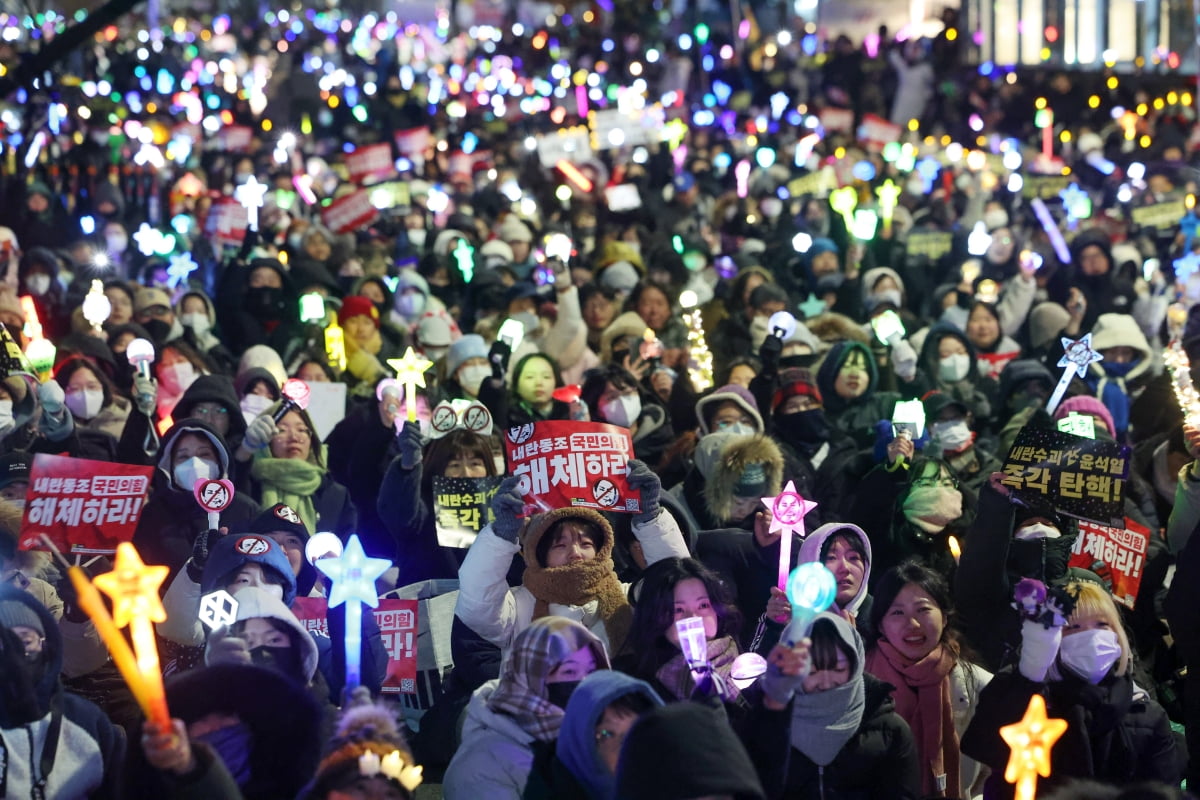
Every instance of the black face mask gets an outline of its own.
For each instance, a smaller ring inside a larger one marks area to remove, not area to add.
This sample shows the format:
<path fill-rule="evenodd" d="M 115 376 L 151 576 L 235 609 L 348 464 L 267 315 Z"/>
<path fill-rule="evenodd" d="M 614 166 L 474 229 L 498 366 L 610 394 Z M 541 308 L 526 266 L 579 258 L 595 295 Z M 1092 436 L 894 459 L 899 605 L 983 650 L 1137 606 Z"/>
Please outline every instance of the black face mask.
<path fill-rule="evenodd" d="M 280 319 L 283 302 L 283 289 L 271 287 L 259 287 L 246 290 L 244 302 L 244 310 L 259 319 Z"/>
<path fill-rule="evenodd" d="M 777 415 L 774 420 L 779 437 L 786 443 L 795 447 L 806 456 L 811 456 L 828 440 L 830 428 L 824 409 L 819 408 L 794 413 Z"/>
<path fill-rule="evenodd" d="M 302 685 L 307 684 L 307 677 L 304 673 L 300 648 L 292 647 L 271 647 L 263 645 L 249 650 L 252 663 L 278 671 Z"/>
<path fill-rule="evenodd" d="M 813 353 L 808 354 L 799 354 L 786 356 L 781 358 L 779 363 L 781 369 L 794 368 L 808 369 L 813 367 L 821 357 L 819 354 Z"/>
<path fill-rule="evenodd" d="M 142 325 L 152 339 L 157 343 L 161 343 L 165 342 L 171 331 L 171 325 L 163 320 L 157 319 L 152 319 Z"/>
<path fill-rule="evenodd" d="M 547 684 L 547 699 L 554 705 L 565 710 L 568 701 L 570 697 L 582 681 L 567 681 Z"/>
<path fill-rule="evenodd" d="M 1024 577 L 1035 578 L 1049 584 L 1062 580 L 1066 574 L 1075 537 L 1064 534 L 1056 539 L 1038 539 L 1027 541 L 1013 540 L 1010 544 L 1007 568 L 1010 580 L 1014 583 Z"/>

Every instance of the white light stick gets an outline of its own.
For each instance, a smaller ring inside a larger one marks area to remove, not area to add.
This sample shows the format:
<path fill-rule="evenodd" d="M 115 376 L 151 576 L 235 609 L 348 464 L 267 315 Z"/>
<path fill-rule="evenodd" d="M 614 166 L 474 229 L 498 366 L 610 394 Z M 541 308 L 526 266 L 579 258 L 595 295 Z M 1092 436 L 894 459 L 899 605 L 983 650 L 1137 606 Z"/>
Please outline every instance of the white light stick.
<path fill-rule="evenodd" d="M 234 195 L 237 202 L 247 210 L 248 215 L 249 229 L 253 231 L 258 231 L 259 218 L 258 211 L 264 204 L 264 197 L 268 186 L 259 182 L 255 176 L 251 175 L 247 181 L 235 189 Z"/>
<path fill-rule="evenodd" d="M 707 653 L 707 639 L 705 632 L 703 619 L 699 617 L 690 617 L 685 619 L 677 620 L 675 624 L 681 650 L 689 667 L 694 670 L 707 665 L 709 661 Z"/>
<path fill-rule="evenodd" d="M 1071 254 L 1066 242 L 1044 201 L 1039 197 L 1032 200 L 1030 204 L 1048 237 L 1060 262 L 1065 265 L 1071 263 Z"/>
<path fill-rule="evenodd" d="M 1072 340 L 1066 337 L 1061 338 L 1064 354 L 1057 364 L 1065 369 L 1058 383 L 1046 406 L 1047 413 L 1052 415 L 1061 401 L 1074 376 L 1085 377 L 1090 364 L 1103 360 L 1103 356 L 1092 347 L 1092 333 L 1090 332 L 1077 340 Z"/>
<path fill-rule="evenodd" d="M 237 619 L 238 601 L 225 590 L 221 589 L 206 595 L 201 598 L 199 613 L 199 620 L 211 630 L 233 624 Z"/>

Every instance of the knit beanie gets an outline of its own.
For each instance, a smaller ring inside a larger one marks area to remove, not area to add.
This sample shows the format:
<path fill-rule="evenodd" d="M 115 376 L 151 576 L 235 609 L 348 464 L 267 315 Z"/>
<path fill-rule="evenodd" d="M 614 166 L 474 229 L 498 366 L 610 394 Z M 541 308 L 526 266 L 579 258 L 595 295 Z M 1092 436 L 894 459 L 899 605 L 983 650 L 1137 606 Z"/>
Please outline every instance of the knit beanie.
<path fill-rule="evenodd" d="M 1029 315 L 1030 344 L 1035 349 L 1039 349 L 1055 341 L 1067 325 L 1070 319 L 1069 312 L 1060 304 L 1049 302 L 1043 302 L 1034 307 Z"/>
<path fill-rule="evenodd" d="M 338 312 L 338 324 L 343 327 L 349 319 L 359 316 L 368 316 L 377 328 L 381 327 L 379 313 L 370 299 L 364 296 L 353 295 L 343 299 L 341 307 Z"/>
<path fill-rule="evenodd" d="M 702 435 L 712 433 L 708 417 L 716 411 L 717 406 L 724 402 L 733 402 L 754 420 L 756 431 L 762 432 L 764 427 L 763 422 L 754 397 L 747 388 L 737 384 L 729 384 L 719 388 L 697 401 L 695 408 L 700 430 Z"/>
<path fill-rule="evenodd" d="M 18 626 L 34 630 L 41 636 L 45 635 L 44 625 L 37 613 L 28 605 L 17 600 L 5 600 L 0 602 L 0 626 L 11 629 Z"/>
<path fill-rule="evenodd" d="M 791 396 L 809 396 L 819 405 L 823 405 L 823 400 L 814 376 L 809 370 L 794 368 L 782 370 L 779 379 L 779 386 L 772 397 L 772 411 L 777 411 Z"/>
<path fill-rule="evenodd" d="M 483 337 L 477 334 L 467 334 L 451 344 L 446 356 L 446 376 L 453 376 L 460 366 L 466 361 L 472 358 L 488 358 L 488 347 Z"/>
<path fill-rule="evenodd" d="M 1071 412 L 1095 416 L 1103 420 L 1111 436 L 1115 436 L 1115 423 L 1110 411 L 1099 399 L 1089 395 L 1078 395 L 1067 399 L 1060 404 L 1054 414 L 1054 421 L 1062 420 Z"/>
<path fill-rule="evenodd" d="M 253 519 L 248 528 L 248 532 L 264 534 L 279 532 L 288 532 L 297 535 L 305 542 L 309 539 L 310 533 L 296 511 L 289 505 L 285 503 L 276 503 Z"/>

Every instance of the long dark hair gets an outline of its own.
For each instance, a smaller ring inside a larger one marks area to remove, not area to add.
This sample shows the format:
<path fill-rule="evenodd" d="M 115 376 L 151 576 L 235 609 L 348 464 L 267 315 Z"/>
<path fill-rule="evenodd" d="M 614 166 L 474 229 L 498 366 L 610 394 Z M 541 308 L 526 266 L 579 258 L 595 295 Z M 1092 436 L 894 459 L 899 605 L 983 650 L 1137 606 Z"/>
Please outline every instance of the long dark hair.
<path fill-rule="evenodd" d="M 634 616 L 630 637 L 637 660 L 637 669 L 640 674 L 651 676 L 680 650 L 665 638 L 665 631 L 675 623 L 674 604 L 674 589 L 681 581 L 698 578 L 704 584 L 718 621 L 716 637 L 738 636 L 743 616 L 734 604 L 730 593 L 717 574 L 695 559 L 672 557 L 653 563 L 644 572 L 634 607 Z"/>
<path fill-rule="evenodd" d="M 957 661 L 963 658 L 963 645 L 956 628 L 957 617 L 949 584 L 943 576 L 914 560 L 907 560 L 889 569 L 880 579 L 873 594 L 871 614 L 872 648 L 884 637 L 882 626 L 883 620 L 899 593 L 909 584 L 913 584 L 929 595 L 944 615 L 945 623 L 940 642 Z"/>

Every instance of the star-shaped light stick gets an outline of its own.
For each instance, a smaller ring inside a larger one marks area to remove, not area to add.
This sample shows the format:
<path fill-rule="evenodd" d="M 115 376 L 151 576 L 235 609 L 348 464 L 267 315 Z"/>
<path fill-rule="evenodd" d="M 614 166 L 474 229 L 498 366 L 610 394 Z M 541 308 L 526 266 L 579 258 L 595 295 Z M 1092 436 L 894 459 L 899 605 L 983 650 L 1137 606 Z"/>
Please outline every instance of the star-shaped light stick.
<path fill-rule="evenodd" d="M 255 176 L 251 175 L 247 181 L 236 188 L 234 192 L 234 196 L 238 203 L 247 210 L 248 216 L 249 230 L 258 231 L 258 211 L 264 204 L 264 198 L 269 186 L 259 182 Z"/>
<path fill-rule="evenodd" d="M 132 236 L 137 245 L 140 253 L 145 256 L 150 256 L 155 253 L 162 237 L 162 233 L 148 224 L 144 222 Z"/>
<path fill-rule="evenodd" d="M 1048 719 L 1044 697 L 1039 694 L 1033 694 L 1022 721 L 1000 727 L 1000 735 L 1012 750 L 1003 776 L 1007 782 L 1016 784 L 1015 800 L 1035 800 L 1037 776 L 1049 777 L 1051 773 L 1050 750 L 1067 729 L 1069 723 L 1060 719 Z"/>
<path fill-rule="evenodd" d="M 344 645 L 346 668 L 346 690 L 353 689 L 361 683 L 362 607 L 364 603 L 375 609 L 378 604 L 378 596 L 375 585 L 375 580 L 393 565 L 386 559 L 367 557 L 356 534 L 350 536 L 344 550 L 340 556 L 320 559 L 314 562 L 315 567 L 328 577 L 332 583 L 328 605 L 329 609 L 346 604 L 346 620 Z"/>
<path fill-rule="evenodd" d="M 433 362 L 417 354 L 410 345 L 401 359 L 387 359 L 388 366 L 396 371 L 398 380 L 404 385 L 405 391 L 406 415 L 407 420 L 412 422 L 417 420 L 417 404 L 416 387 L 426 388 L 425 373 L 433 366 Z"/>
<path fill-rule="evenodd" d="M 168 276 L 168 284 L 173 288 L 177 288 L 186 283 L 191 273 L 198 269 L 198 265 L 189 253 L 184 252 L 170 256 L 167 272 Z"/>
<path fill-rule="evenodd" d="M 169 567 L 145 565 L 132 543 L 123 542 L 118 545 L 113 571 L 94 578 L 95 586 L 108 595 L 113 601 L 113 624 L 118 628 L 129 626 L 133 645 L 136 672 L 130 674 L 122 670 L 123 676 L 135 695 L 143 698 L 150 708 L 142 707 L 150 719 L 161 726 L 169 726 L 170 720 L 164 692 L 153 623 L 166 621 L 167 616 L 159 595 L 159 588 L 169 573 Z"/>
<path fill-rule="evenodd" d="M 1103 356 L 1092 347 L 1092 333 L 1089 332 L 1076 341 L 1066 337 L 1060 338 L 1065 352 L 1057 365 L 1065 369 L 1046 407 L 1047 413 L 1052 416 L 1063 397 L 1072 379 L 1077 374 L 1081 379 L 1086 376 L 1090 364 L 1103 360 Z"/>
<path fill-rule="evenodd" d="M 802 539 L 806 534 L 804 524 L 804 517 L 817 506 L 816 502 L 807 500 L 797 493 L 793 481 L 789 481 L 784 490 L 774 497 L 762 497 L 762 502 L 771 512 L 772 519 L 769 531 L 773 533 L 777 531 L 781 532 L 778 577 L 778 589 L 783 590 L 787 589 L 788 576 L 790 569 L 792 537 L 797 533 Z"/>

